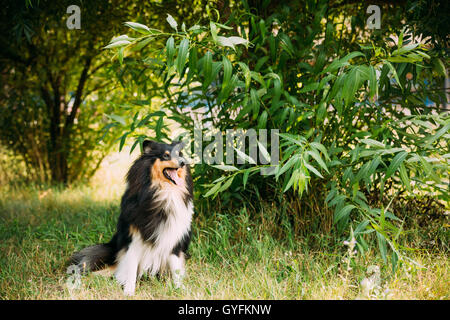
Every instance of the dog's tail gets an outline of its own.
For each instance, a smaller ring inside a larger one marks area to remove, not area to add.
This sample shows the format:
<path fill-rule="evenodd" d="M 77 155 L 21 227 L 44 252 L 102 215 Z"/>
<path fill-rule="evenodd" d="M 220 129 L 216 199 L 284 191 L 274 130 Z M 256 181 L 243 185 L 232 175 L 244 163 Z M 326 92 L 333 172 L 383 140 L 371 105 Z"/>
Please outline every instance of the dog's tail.
<path fill-rule="evenodd" d="M 114 264 L 116 256 L 116 251 L 113 246 L 110 241 L 110 243 L 94 245 L 83 249 L 80 251 L 75 253 L 71 258 L 71 264 L 78 266 L 82 273 L 99 270 L 109 265 Z"/>

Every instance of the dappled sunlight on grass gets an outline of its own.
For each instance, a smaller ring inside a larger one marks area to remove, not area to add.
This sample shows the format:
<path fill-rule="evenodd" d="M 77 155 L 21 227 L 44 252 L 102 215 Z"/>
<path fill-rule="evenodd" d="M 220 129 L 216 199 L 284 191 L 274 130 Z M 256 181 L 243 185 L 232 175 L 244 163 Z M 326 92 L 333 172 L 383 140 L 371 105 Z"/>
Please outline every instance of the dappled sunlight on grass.
<path fill-rule="evenodd" d="M 268 206 L 265 210 L 263 220 L 253 217 L 244 209 L 234 215 L 212 212 L 207 215 L 197 212 L 194 218 L 192 244 L 189 250 L 191 257 L 187 262 L 187 275 L 184 289 L 175 289 L 169 276 L 164 276 L 159 279 L 146 277 L 139 280 L 135 297 L 125 297 L 120 286 L 114 278 L 91 274 L 81 277 L 80 285 L 72 290 L 68 284 L 69 276 L 66 272 L 70 255 L 75 251 L 89 245 L 108 241 L 113 234 L 120 210 L 119 205 L 120 197 L 125 187 L 124 178 L 127 170 L 136 155 L 125 152 L 107 157 L 90 184 L 74 186 L 67 189 L 41 189 L 30 186 L 15 190 L 11 189 L 2 191 L 0 199 L 0 299 L 359 299 L 364 298 L 360 284 L 365 277 L 368 266 L 377 265 L 381 269 L 380 291 L 371 295 L 371 299 L 449 299 L 450 285 L 448 257 L 446 252 L 413 251 L 410 256 L 426 268 L 418 268 L 404 263 L 400 264 L 398 272 L 393 274 L 389 265 L 384 265 L 381 258 L 372 250 L 363 255 L 359 253 L 353 258 L 351 271 L 346 272 L 346 265 L 342 261 L 346 246 L 321 234 L 296 235 L 285 225 L 276 223 L 277 210 Z"/>

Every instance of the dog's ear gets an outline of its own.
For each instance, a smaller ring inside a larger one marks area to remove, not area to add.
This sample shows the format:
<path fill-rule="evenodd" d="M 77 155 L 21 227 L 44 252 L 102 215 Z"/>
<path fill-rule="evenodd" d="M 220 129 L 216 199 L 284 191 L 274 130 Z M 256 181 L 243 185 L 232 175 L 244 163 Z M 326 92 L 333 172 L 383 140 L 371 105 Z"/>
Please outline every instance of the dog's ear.
<path fill-rule="evenodd" d="M 157 143 L 153 141 L 149 140 L 145 140 L 143 143 L 143 153 L 148 153 L 155 149 L 157 145 Z"/>

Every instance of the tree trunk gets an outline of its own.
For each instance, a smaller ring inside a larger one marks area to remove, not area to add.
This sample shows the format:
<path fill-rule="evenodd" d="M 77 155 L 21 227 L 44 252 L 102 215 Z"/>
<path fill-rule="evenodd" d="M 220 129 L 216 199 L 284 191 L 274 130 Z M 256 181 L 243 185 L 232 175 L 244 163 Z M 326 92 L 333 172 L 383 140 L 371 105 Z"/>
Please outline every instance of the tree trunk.
<path fill-rule="evenodd" d="M 49 106 L 50 122 L 50 132 L 49 157 L 49 166 L 51 173 L 51 183 L 61 183 L 65 185 L 70 182 L 68 174 L 68 161 L 70 150 L 73 131 L 73 126 L 80 106 L 83 100 L 83 91 L 88 77 L 88 73 L 91 65 L 92 57 L 87 57 L 85 61 L 84 67 L 80 75 L 77 88 L 75 94 L 74 101 L 71 110 L 67 110 L 64 100 L 65 93 L 60 91 L 60 78 L 54 79 L 49 72 L 49 77 L 52 87 L 54 96 L 53 101 L 48 97 L 44 99 Z"/>

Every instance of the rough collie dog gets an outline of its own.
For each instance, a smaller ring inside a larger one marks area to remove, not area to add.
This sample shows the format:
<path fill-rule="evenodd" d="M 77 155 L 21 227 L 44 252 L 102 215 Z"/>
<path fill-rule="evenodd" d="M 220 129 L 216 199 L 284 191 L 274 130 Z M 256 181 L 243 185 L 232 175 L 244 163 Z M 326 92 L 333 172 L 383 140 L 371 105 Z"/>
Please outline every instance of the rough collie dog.
<path fill-rule="evenodd" d="M 110 242 L 85 248 L 72 256 L 71 261 L 80 268 L 82 272 L 99 270 L 109 267 L 114 273 L 115 277 L 124 287 L 124 294 L 133 295 L 135 291 L 136 281 L 146 272 L 153 276 L 166 271 L 170 272 L 176 287 L 180 287 L 185 273 L 185 256 L 190 240 L 191 221 L 193 213 L 193 185 L 189 166 L 181 153 L 182 143 L 176 142 L 169 145 L 146 140 L 143 144 L 143 154 L 134 162 L 127 175 L 127 187 L 121 201 L 121 212 L 117 225 L 117 230 Z"/>

